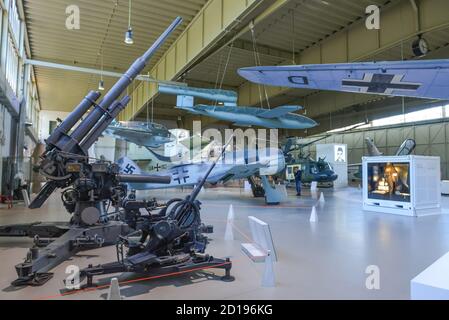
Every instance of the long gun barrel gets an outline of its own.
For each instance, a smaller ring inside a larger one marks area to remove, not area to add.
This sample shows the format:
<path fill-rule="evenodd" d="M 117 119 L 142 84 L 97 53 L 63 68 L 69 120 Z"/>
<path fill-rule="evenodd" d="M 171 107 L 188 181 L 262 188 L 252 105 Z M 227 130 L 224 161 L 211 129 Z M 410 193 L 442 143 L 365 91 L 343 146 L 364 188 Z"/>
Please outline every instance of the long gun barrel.
<path fill-rule="evenodd" d="M 54 134 L 47 139 L 47 143 L 50 149 L 54 147 L 65 152 L 87 155 L 88 150 L 105 129 L 112 121 L 126 106 L 130 99 L 126 97 L 120 101 L 116 101 L 137 76 L 142 72 L 146 65 L 155 53 L 170 35 L 182 21 L 182 17 L 177 17 L 172 23 L 148 50 L 139 58 L 134 62 L 128 70 L 115 84 L 97 105 L 96 100 L 100 97 L 100 93 L 93 91 L 88 94 L 81 103 L 57 129 Z M 70 135 L 69 132 L 77 122 L 93 105 L 94 108 Z"/>
<path fill-rule="evenodd" d="M 128 183 L 145 183 L 164 184 L 170 184 L 171 180 L 171 176 L 167 176 L 147 175 L 139 175 L 119 174 L 121 175 L 117 175 L 117 179 L 119 182 Z"/>
<path fill-rule="evenodd" d="M 234 138 L 234 135 L 232 135 L 227 142 L 222 148 L 221 152 L 217 158 L 211 165 L 206 173 L 193 191 L 190 197 L 190 201 L 194 201 L 197 197 L 212 171 L 215 167 L 218 162 L 223 156 L 226 151 L 227 148 L 230 144 Z"/>
<path fill-rule="evenodd" d="M 46 177 L 50 179 L 40 191 L 38 195 L 28 207 L 37 208 L 41 206 L 56 188 L 65 188 L 72 182 L 73 174 L 67 172 L 65 168 L 66 161 L 83 158 L 88 162 L 88 150 L 113 120 L 126 106 L 130 101 L 130 97 L 126 95 L 118 100 L 132 82 L 143 70 L 151 58 L 181 22 L 183 18 L 177 17 L 146 52 L 132 64 L 128 70 L 115 84 L 100 102 L 96 103 L 102 94 L 92 90 L 58 127 L 54 131 L 46 141 L 46 151 L 41 157 L 41 162 L 36 168 Z M 160 183 L 170 183 L 166 180 L 161 181 L 154 179 Z M 79 120 L 85 118 L 76 126 Z"/>

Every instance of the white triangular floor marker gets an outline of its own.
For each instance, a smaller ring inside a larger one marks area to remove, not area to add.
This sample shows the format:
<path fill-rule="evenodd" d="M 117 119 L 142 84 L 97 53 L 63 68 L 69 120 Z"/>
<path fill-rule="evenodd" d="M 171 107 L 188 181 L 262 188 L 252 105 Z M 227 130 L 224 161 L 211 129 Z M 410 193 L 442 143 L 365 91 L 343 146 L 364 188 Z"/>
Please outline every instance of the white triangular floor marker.
<path fill-rule="evenodd" d="M 325 203 L 324 194 L 322 191 L 319 199 L 320 204 L 321 203 Z"/>
<path fill-rule="evenodd" d="M 120 294 L 120 290 L 119 283 L 117 278 L 113 278 L 111 281 L 107 298 L 107 300 L 122 300 L 122 296 Z"/>
<path fill-rule="evenodd" d="M 275 279 L 274 268 L 272 255 L 271 254 L 269 250 L 268 253 L 266 257 L 265 258 L 265 266 L 262 281 L 262 287 L 274 287 L 276 286 Z"/>
<path fill-rule="evenodd" d="M 314 180 L 311 184 L 311 191 L 316 191 L 317 189 L 317 182 L 315 181 Z"/>
<path fill-rule="evenodd" d="M 310 222 L 317 222 L 318 220 L 317 211 L 316 213 L 316 208 L 315 205 L 312 209 L 310 217 Z"/>
<path fill-rule="evenodd" d="M 28 208 L 30 204 L 30 199 L 28 193 L 26 189 L 22 189 L 22 194 L 25 204 L 26 207 Z"/>
<path fill-rule="evenodd" d="M 359 191 L 361 188 L 361 184 L 359 184 L 358 187 Z"/>
<path fill-rule="evenodd" d="M 227 220 L 225 235 L 224 239 L 227 241 L 233 241 L 234 239 L 233 231 L 234 215 L 234 211 L 232 203 L 229 208 Z"/>

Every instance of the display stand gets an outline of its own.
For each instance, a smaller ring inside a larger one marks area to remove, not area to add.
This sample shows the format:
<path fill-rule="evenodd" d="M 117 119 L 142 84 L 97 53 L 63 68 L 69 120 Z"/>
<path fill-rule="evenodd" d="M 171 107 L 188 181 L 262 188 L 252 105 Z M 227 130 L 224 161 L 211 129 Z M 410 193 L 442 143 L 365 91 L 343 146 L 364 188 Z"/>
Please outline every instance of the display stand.
<path fill-rule="evenodd" d="M 441 187 L 440 158 L 436 157 L 416 156 L 413 155 L 409 156 L 369 157 L 362 158 L 363 164 L 363 210 L 395 214 L 410 216 L 419 216 L 440 213 L 441 201 Z"/>

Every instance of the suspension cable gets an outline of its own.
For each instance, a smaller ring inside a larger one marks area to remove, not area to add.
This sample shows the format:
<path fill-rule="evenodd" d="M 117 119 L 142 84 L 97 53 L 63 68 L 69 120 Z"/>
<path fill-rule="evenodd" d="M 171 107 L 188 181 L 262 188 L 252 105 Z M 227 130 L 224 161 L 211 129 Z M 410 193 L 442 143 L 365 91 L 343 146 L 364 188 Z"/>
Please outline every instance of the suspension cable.
<path fill-rule="evenodd" d="M 220 75 L 223 56 L 221 52 L 220 54 L 220 62 L 219 69 L 217 73 L 216 83 L 215 85 L 215 89 L 222 89 L 227 71 L 230 63 L 230 59 L 232 55 L 232 52 L 234 47 L 235 37 L 233 37 L 231 44 L 222 73 L 221 78 L 220 80 Z M 215 108 L 218 104 L 218 100 L 213 101 Z"/>
<path fill-rule="evenodd" d="M 254 25 L 251 21 L 250 28 L 252 37 L 253 49 L 255 61 L 257 67 L 261 66 L 262 64 L 261 65 L 260 55 L 257 48 L 257 41 L 254 30 Z M 267 91 L 265 85 L 261 85 L 259 84 L 258 86 L 260 102 L 261 107 L 263 108 L 263 104 L 262 89 L 263 88 L 264 93 L 267 106 L 268 109 L 271 109 Z"/>

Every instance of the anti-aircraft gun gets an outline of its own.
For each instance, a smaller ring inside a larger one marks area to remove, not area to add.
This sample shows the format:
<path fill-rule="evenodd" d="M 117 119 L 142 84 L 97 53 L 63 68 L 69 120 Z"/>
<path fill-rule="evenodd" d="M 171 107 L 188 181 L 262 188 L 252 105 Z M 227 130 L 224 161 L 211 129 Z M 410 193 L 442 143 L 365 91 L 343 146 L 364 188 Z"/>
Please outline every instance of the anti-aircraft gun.
<path fill-rule="evenodd" d="M 220 155 L 211 165 L 206 173 L 190 194 L 184 199 L 175 199 L 168 202 L 165 208 L 157 214 L 146 216 L 146 222 L 141 226 L 139 231 L 127 236 L 121 236 L 116 246 L 117 254 L 117 261 L 96 266 L 91 265 L 79 272 L 79 281 L 87 280 L 87 287 L 93 286 L 93 277 L 107 274 L 123 272 L 132 272 L 144 274 L 148 276 L 157 276 L 195 271 L 208 268 L 217 268 L 225 270 L 225 274 L 221 279 L 226 282 L 235 280 L 230 274 L 232 263 L 229 258 L 224 260 L 215 258 L 205 253 L 208 239 L 204 234 L 213 233 L 213 226 L 207 226 L 202 223 L 200 215 L 201 203 L 197 198 L 207 179 L 229 144 L 234 137 L 231 137 L 230 141 L 224 146 Z M 140 234 L 140 239 L 136 241 L 132 239 Z M 125 246 L 128 250 L 125 258 Z M 77 285 L 71 282 L 70 286 Z"/>
<path fill-rule="evenodd" d="M 118 212 L 127 198 L 126 183 L 170 183 L 170 177 L 120 174 L 118 165 L 107 161 L 90 159 L 88 155 L 89 149 L 113 120 L 129 103 L 130 97 L 126 95 L 121 97 L 131 83 L 143 70 L 151 58 L 182 20 L 179 16 L 146 52 L 132 64 L 128 70 L 116 83 L 101 101 L 97 102 L 101 96 L 100 92 L 91 91 L 58 127 L 54 131 L 46 141 L 46 149 L 40 158 L 40 162 L 35 169 L 48 180 L 30 205 L 30 209 L 40 208 L 56 189 L 64 189 L 61 196 L 62 201 L 68 212 L 72 214 L 70 222 L 38 223 L 4 226 L 0 227 L 0 236 L 9 237 L 34 237 L 34 245 L 28 253 L 24 263 L 15 266 L 19 278 L 11 284 L 15 286 L 30 285 L 41 285 L 49 280 L 53 275 L 47 271 L 81 250 L 97 246 L 115 244 L 119 236 L 135 231 L 123 221 L 111 218 L 108 213 L 108 208 L 112 205 Z M 141 202 L 142 209 L 148 209 L 157 204 L 154 203 Z"/>

